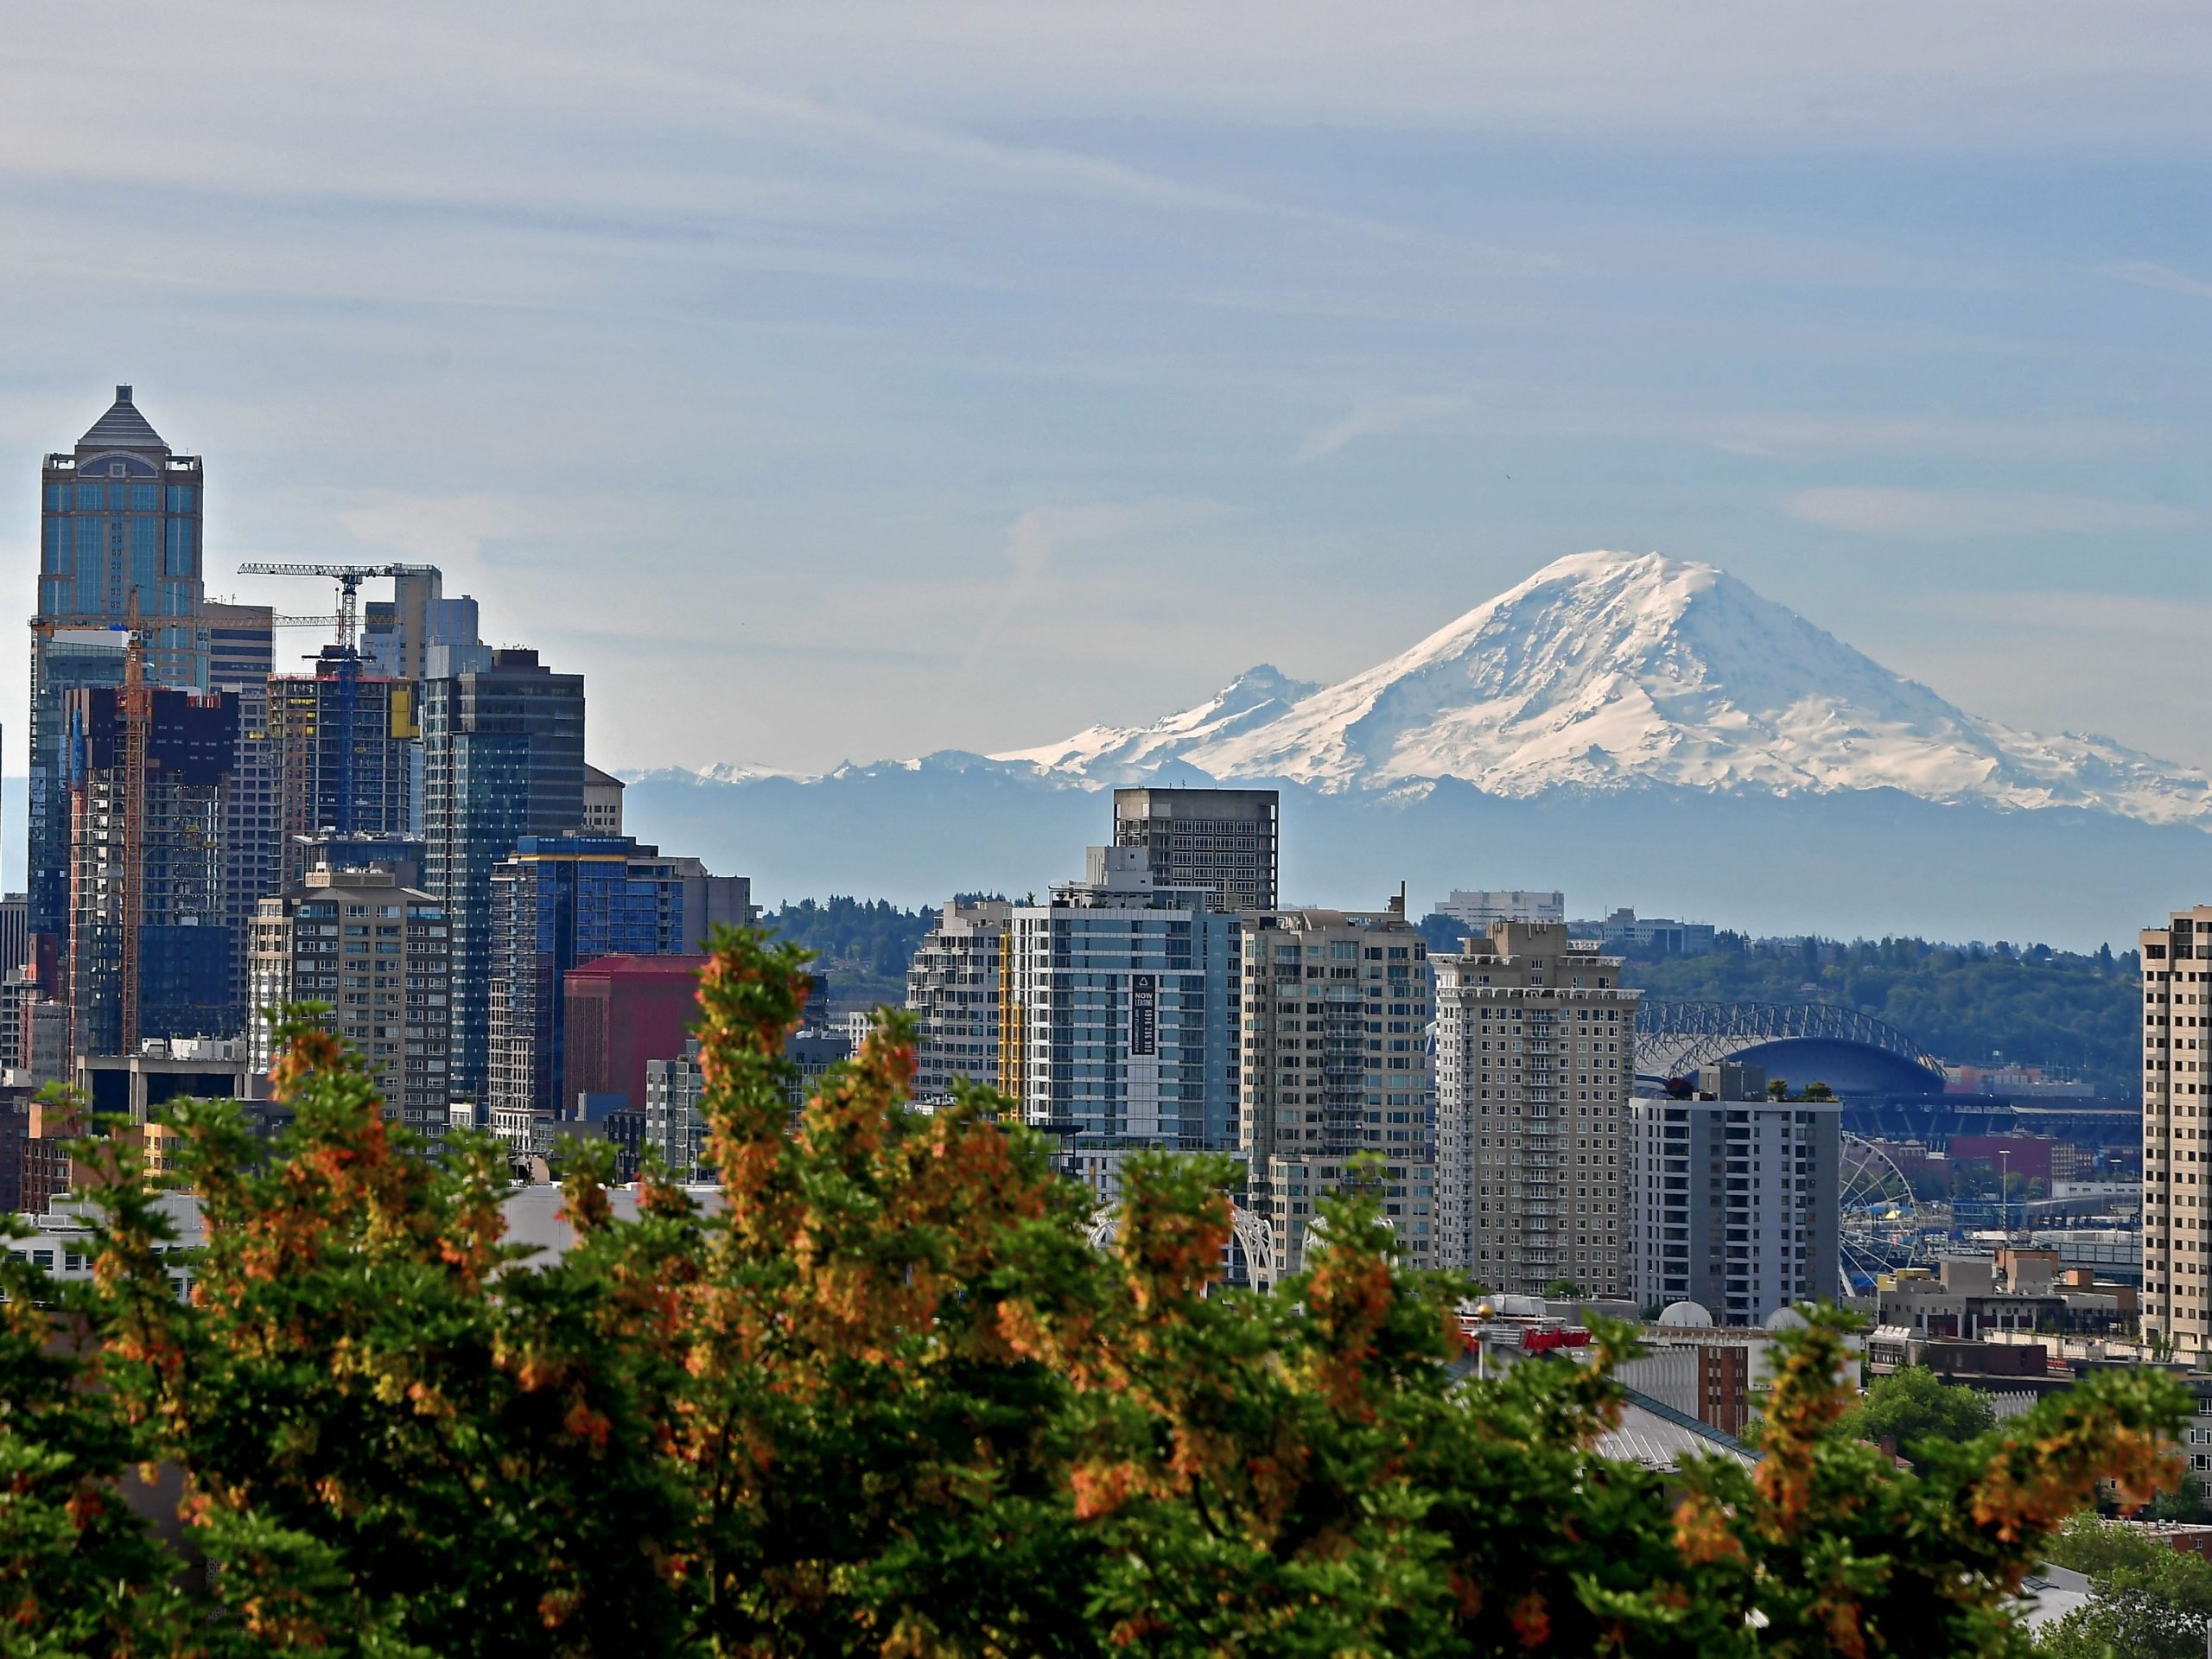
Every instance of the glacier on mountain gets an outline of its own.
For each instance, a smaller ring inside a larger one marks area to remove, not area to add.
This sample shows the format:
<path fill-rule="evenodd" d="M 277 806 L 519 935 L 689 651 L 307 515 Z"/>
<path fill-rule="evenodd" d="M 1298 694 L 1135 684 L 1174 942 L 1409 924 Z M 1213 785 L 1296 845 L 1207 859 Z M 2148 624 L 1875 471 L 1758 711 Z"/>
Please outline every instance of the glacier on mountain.
<path fill-rule="evenodd" d="M 1662 785 L 1700 791 L 1795 795 L 1891 789 L 1933 803 L 1974 802 L 2015 809 L 2076 807 L 2153 823 L 2212 826 L 2212 778 L 2094 735 L 2033 735 L 1967 714 L 1707 563 L 1596 550 L 1561 558 L 1384 663 L 1331 686 L 1313 686 L 1263 666 L 1242 676 L 1206 703 L 1141 728 L 1094 727 L 1062 741 L 991 757 L 1046 779 L 1090 788 L 1142 782 L 1176 763 L 1220 780 L 1287 780 L 1331 793 L 1357 790 L 1417 794 L 1438 779 L 1458 779 L 1494 797 L 1526 798 L 1559 788 L 1615 791 Z"/>

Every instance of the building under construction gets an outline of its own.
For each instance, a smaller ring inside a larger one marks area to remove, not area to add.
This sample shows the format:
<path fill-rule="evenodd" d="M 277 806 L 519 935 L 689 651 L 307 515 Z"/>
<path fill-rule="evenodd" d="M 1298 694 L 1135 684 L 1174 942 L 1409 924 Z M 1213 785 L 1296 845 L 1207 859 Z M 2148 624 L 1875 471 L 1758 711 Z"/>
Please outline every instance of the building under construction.
<path fill-rule="evenodd" d="M 224 918 L 222 836 L 226 789 L 238 746 L 236 699 L 149 685 L 135 661 L 123 686 L 84 688 L 72 693 L 69 705 L 70 900 L 63 994 L 69 1008 L 73 1053 L 132 1054 L 145 1038 L 232 1035 L 239 1026 L 231 969 L 233 941 Z"/>
<path fill-rule="evenodd" d="M 325 646 L 311 675 L 272 675 L 268 682 L 269 727 L 275 759 L 279 868 L 276 892 L 290 893 L 304 881 L 310 837 L 402 835 L 410 830 L 419 753 L 412 683 L 367 671 L 348 646 Z"/>

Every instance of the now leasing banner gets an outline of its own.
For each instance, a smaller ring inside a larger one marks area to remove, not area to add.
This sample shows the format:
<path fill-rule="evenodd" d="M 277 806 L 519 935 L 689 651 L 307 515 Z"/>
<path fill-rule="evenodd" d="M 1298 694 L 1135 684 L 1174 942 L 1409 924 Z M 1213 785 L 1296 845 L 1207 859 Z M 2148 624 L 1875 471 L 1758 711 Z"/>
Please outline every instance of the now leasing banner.
<path fill-rule="evenodd" d="M 1129 1053 L 1132 1058 L 1154 1056 L 1157 1052 L 1157 974 L 1133 974 L 1130 978 L 1130 1033 Z"/>

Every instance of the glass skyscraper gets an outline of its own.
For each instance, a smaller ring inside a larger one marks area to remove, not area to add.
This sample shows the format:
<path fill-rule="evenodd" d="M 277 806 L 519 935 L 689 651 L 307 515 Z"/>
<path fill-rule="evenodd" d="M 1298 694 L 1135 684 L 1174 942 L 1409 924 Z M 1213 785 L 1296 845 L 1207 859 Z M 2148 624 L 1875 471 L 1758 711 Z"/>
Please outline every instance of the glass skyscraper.
<path fill-rule="evenodd" d="M 208 690 L 208 642 L 202 614 L 203 464 L 200 457 L 176 454 L 134 406 L 130 385 L 119 385 L 114 404 L 67 453 L 49 454 L 43 464 L 37 613 L 33 621 L 28 826 L 30 952 L 46 976 L 54 971 L 67 928 L 69 903 L 68 781 L 64 733 L 71 693 L 80 689 L 120 683 L 126 627 L 134 607 L 148 634 L 148 677 L 159 684 L 197 691 Z"/>
<path fill-rule="evenodd" d="M 423 681 L 424 887 L 447 911 L 453 930 L 453 1020 L 449 1070 L 455 1099 L 483 1100 L 487 1084 L 493 872 L 526 837 L 571 836 L 582 827 L 585 702 L 582 675 L 552 673 L 532 650 L 492 651 L 490 665 Z"/>
<path fill-rule="evenodd" d="M 611 956 L 671 956 L 686 951 L 685 880 L 678 863 L 625 836 L 526 836 L 493 874 L 488 1013 L 489 1091 L 492 1106 L 548 1113 L 575 1104 L 556 1097 L 565 1060 L 564 976 L 581 963 Z"/>

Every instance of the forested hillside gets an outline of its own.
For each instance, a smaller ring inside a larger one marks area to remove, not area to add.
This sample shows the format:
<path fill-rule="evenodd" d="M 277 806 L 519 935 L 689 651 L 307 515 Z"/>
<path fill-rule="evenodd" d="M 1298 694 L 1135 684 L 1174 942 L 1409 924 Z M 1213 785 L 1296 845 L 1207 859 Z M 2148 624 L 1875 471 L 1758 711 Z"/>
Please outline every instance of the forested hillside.
<path fill-rule="evenodd" d="M 903 977 L 915 949 L 935 919 L 931 910 L 905 910 L 887 901 L 833 894 L 825 903 L 810 898 L 764 913 L 761 924 L 783 938 L 817 954 L 817 970 L 844 970 L 876 977 Z"/>
<path fill-rule="evenodd" d="M 834 1007 L 864 1008 L 880 1003 L 903 1005 L 906 975 L 914 952 L 937 918 L 936 909 L 905 910 L 887 900 L 836 895 L 821 903 L 810 898 L 764 912 L 761 924 L 778 937 L 816 953 L 815 969 L 828 976 Z M 963 902 L 986 896 L 974 893 L 955 895 Z"/>

